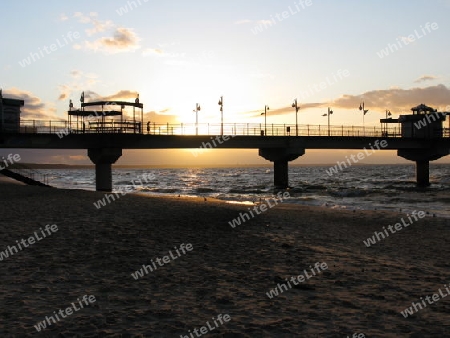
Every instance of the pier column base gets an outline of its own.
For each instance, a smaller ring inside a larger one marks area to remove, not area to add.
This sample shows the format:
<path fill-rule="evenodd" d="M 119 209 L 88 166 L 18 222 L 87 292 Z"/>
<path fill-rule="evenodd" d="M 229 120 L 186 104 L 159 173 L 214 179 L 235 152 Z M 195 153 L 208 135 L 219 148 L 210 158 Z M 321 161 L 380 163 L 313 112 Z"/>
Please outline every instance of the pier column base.
<path fill-rule="evenodd" d="M 275 187 L 287 188 L 289 186 L 288 167 L 288 161 L 281 160 L 279 161 L 274 161 L 274 183 Z"/>
<path fill-rule="evenodd" d="M 114 148 L 96 148 L 94 149 L 88 149 L 88 155 L 91 160 L 95 165 L 96 181 L 96 191 L 112 192 L 112 164 L 115 163 L 122 154 L 122 149 Z"/>
<path fill-rule="evenodd" d="M 430 185 L 429 176 L 429 162 L 436 160 L 440 158 L 449 154 L 450 150 L 444 147 L 433 147 L 435 148 L 423 149 L 399 149 L 397 152 L 398 156 L 402 157 L 408 160 L 416 162 L 416 183 L 418 187 L 427 187 Z"/>
<path fill-rule="evenodd" d="M 416 161 L 416 178 L 417 186 L 420 187 L 426 187 L 430 185 L 429 176 L 429 161 Z"/>
<path fill-rule="evenodd" d="M 288 162 L 292 161 L 305 154 L 305 149 L 297 148 L 266 148 L 264 149 L 259 149 L 259 155 L 269 161 L 274 162 L 274 186 L 277 188 L 284 189 L 289 187 L 288 168 Z"/>

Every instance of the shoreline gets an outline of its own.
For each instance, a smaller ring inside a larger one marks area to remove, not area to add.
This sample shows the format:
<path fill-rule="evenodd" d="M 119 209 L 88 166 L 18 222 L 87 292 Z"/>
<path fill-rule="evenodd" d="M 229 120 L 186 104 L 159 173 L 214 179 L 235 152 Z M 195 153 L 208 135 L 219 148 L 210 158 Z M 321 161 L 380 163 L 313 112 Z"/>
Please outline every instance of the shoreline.
<path fill-rule="evenodd" d="M 43 332 L 48 335 L 89 336 L 130 334 L 156 337 L 179 336 L 222 314 L 230 314 L 231 320 L 213 331 L 217 336 L 254 337 L 295 337 L 334 337 L 351 336 L 357 331 L 369 337 L 447 336 L 450 332 L 448 321 L 448 298 L 433 304 L 406 319 L 400 314 L 403 310 L 448 282 L 450 228 L 448 219 L 427 217 L 368 248 L 362 241 L 398 219 L 404 214 L 395 212 L 337 210 L 286 204 L 279 204 L 233 229 L 228 223 L 249 207 L 206 198 L 158 197 L 129 194 L 96 211 L 94 204 L 104 193 L 79 190 L 49 189 L 0 183 L 3 212 L 0 227 L 4 234 L 0 240 L 0 251 L 46 224 L 56 224 L 59 230 L 30 247 L 0 262 L 0 271 L 4 281 L 0 296 L 0 308 L 4 310 L 0 331 L 3 336 L 31 336 L 37 333 L 33 325 L 80 295 L 93 295 L 97 301 L 91 306 L 46 328 Z M 270 299 L 266 294 L 290 278 L 310 269 L 317 262 L 327 263 L 328 269 Z M 135 280 L 131 274 L 151 263 L 153 258 L 164 256 L 183 244 L 191 243 L 193 250 Z"/>

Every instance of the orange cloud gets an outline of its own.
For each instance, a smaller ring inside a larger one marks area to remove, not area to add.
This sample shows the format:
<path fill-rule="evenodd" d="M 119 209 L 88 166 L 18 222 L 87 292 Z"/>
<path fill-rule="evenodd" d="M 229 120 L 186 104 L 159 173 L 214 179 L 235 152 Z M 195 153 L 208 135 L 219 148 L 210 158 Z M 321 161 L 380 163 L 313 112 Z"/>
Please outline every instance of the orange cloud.
<path fill-rule="evenodd" d="M 421 103 L 440 109 L 450 104 L 450 89 L 441 83 L 440 85 L 433 86 L 422 88 L 418 88 L 404 89 L 396 88 L 384 90 L 375 90 L 364 93 L 360 95 L 344 95 L 330 103 L 335 107 L 347 109 L 357 109 L 363 100 L 367 109 L 380 111 L 384 112 L 387 108 L 392 112 L 410 111 L 411 108 Z"/>
<path fill-rule="evenodd" d="M 41 101 L 41 99 L 30 92 L 16 88 L 13 88 L 3 91 L 3 97 L 13 98 L 17 99 L 24 100 L 24 105 L 21 109 L 21 119 L 35 119 L 58 120 L 62 118 L 56 115 L 56 109 Z"/>

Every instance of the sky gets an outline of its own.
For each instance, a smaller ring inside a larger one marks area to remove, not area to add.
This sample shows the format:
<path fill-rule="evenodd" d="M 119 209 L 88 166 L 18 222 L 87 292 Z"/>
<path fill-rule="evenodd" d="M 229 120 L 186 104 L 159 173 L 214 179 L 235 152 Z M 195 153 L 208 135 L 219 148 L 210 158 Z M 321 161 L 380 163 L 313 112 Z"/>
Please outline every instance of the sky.
<path fill-rule="evenodd" d="M 332 108 L 331 124 L 362 126 L 363 120 L 359 105 L 363 100 L 368 111 L 364 120 L 365 126 L 378 126 L 388 108 L 394 117 L 410 112 L 411 107 L 424 103 L 443 111 L 450 111 L 450 86 L 448 37 L 450 32 L 450 0 L 365 0 L 269 0 L 187 1 L 111 0 L 43 1 L 19 0 L 2 5 L 4 14 L 1 21 L 3 52 L 0 56 L 0 86 L 5 97 L 15 97 L 25 100 L 21 119 L 66 120 L 70 99 L 78 108 L 80 96 L 84 90 L 86 100 L 113 99 L 133 101 L 138 93 L 144 106 L 145 119 L 158 123 L 195 123 L 195 104 L 200 103 L 199 123 L 220 123 L 219 98 L 224 97 L 224 122 L 264 123 L 263 108 L 268 104 L 267 124 L 295 124 L 295 111 L 291 106 L 294 99 L 299 102 L 298 124 L 327 125 L 326 108 Z M 254 150 L 214 150 L 195 157 L 188 150 L 125 150 L 117 164 L 250 164 L 267 163 Z M 21 150 L 25 162 L 85 164 L 90 163 L 86 150 L 68 151 Z M 356 151 L 308 151 L 294 163 L 333 163 Z M 391 151 L 383 151 L 367 159 L 364 163 L 407 163 Z M 449 163 L 448 158 L 439 161 Z"/>

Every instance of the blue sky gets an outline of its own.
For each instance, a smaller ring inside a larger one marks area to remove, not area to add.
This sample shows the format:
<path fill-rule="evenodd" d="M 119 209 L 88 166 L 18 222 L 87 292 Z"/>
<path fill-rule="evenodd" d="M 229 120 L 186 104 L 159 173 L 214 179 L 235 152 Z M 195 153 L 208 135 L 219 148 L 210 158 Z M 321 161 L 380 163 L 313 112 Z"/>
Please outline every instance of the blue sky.
<path fill-rule="evenodd" d="M 365 120 L 366 125 L 379 126 L 379 120 L 388 108 L 395 116 L 422 102 L 443 110 L 450 104 L 448 63 L 450 51 L 448 47 L 450 0 L 378 1 L 285 0 L 213 1 L 124 1 L 8 1 L 1 23 L 4 51 L 0 57 L 0 84 L 5 95 L 21 97 L 26 101 L 23 118 L 65 119 L 70 98 L 77 106 L 82 90 L 90 100 L 102 97 L 132 100 L 138 92 L 148 117 L 157 122 L 192 123 L 196 121 L 192 110 L 197 102 L 201 103 L 200 122 L 219 123 L 220 119 L 217 102 L 222 94 L 225 99 L 225 122 L 262 122 L 259 113 L 267 103 L 271 108 L 267 123 L 295 123 L 295 114 L 290 105 L 296 97 L 301 107 L 299 118 L 302 124 L 326 124 L 326 118 L 321 116 L 330 105 L 333 109 L 332 124 L 362 125 L 362 118 L 357 106 L 363 99 L 369 112 Z M 213 158 L 215 162 L 251 163 L 262 162 L 255 151 L 221 152 Z M 120 161 L 134 163 L 171 163 L 173 156 L 158 155 L 156 160 L 142 160 L 143 155 L 151 152 L 130 152 Z M 68 156 L 44 152 L 48 162 L 63 161 L 69 163 L 88 162 L 85 151 Z M 297 161 L 318 163 L 323 160 L 323 152 L 311 152 Z M 319 84 L 333 77 L 338 80 L 316 91 Z M 31 53 L 43 52 L 43 58 L 31 60 Z M 396 155 L 392 153 L 383 160 L 396 161 Z M 389 50 L 389 44 L 396 44 L 402 48 Z M 49 54 L 42 50 L 55 44 Z M 382 49 L 388 53 L 380 57 Z M 339 77 L 344 70 L 347 75 Z"/>

